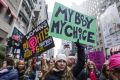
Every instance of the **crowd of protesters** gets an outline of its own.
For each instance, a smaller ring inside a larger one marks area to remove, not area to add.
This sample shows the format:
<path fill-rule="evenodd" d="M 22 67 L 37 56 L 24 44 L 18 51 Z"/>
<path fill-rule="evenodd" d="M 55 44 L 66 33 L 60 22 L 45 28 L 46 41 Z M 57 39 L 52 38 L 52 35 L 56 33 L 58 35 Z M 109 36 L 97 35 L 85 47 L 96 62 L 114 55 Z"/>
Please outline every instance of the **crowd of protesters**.
<path fill-rule="evenodd" d="M 100 70 L 97 69 L 96 64 L 92 61 L 88 59 L 89 60 L 85 61 L 85 55 L 84 46 L 80 44 L 77 42 L 75 42 L 75 43 L 77 47 L 77 58 L 76 58 L 72 56 L 66 56 L 65 54 L 61 53 L 56 55 L 56 58 L 52 58 L 49 60 L 46 59 L 42 57 L 41 56 L 40 61 L 39 65 L 37 62 L 38 59 L 34 57 L 26 62 L 26 61 L 22 59 L 18 60 L 15 61 L 13 57 L 10 55 L 8 55 L 4 58 L 0 59 L 2 65 L 0 65 L 0 80 L 120 80 L 120 54 L 115 54 L 110 57 L 103 65 L 102 69 Z"/>

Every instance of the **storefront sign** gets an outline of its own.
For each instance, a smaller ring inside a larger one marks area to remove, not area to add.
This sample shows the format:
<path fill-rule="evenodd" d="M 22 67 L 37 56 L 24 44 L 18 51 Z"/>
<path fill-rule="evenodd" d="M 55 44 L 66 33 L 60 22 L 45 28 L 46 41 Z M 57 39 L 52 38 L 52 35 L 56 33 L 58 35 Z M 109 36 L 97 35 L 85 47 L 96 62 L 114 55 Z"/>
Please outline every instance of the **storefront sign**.
<path fill-rule="evenodd" d="M 48 36 L 48 24 L 46 20 L 41 23 L 34 29 L 27 34 L 22 40 L 22 47 L 23 55 L 25 59 L 29 59 L 29 58 L 34 56 L 39 55 L 43 52 L 49 49 L 54 47 L 54 43 L 52 37 Z"/>
<path fill-rule="evenodd" d="M 79 39 L 81 43 L 86 44 L 95 45 L 96 43 L 96 19 L 92 17 L 88 16 L 85 15 L 75 11 L 64 6 L 58 3 L 55 3 L 54 9 L 51 20 L 49 31 L 49 35 L 52 36 L 63 39 L 76 42 L 77 40 L 78 39 Z"/>

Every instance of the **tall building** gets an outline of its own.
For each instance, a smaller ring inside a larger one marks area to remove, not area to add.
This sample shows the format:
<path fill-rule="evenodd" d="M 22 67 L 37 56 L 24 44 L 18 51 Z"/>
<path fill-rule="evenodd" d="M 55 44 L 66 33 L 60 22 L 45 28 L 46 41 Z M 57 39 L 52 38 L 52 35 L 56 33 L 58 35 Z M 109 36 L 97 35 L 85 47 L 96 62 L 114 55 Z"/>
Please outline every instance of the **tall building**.
<path fill-rule="evenodd" d="M 10 36 L 13 36 L 14 30 L 15 32 L 15 28 L 19 31 L 16 35 L 15 33 L 14 35 L 21 36 L 26 34 L 39 24 L 41 22 L 39 21 L 40 19 L 42 23 L 42 20 L 46 20 L 41 17 L 45 16 L 46 18 L 47 15 L 45 11 L 47 11 L 46 8 L 47 10 L 45 0 L 21 0 L 21 2 L 17 12 L 18 12 L 17 17 L 17 19 L 14 25 L 13 26 Z M 41 14 L 42 13 L 44 14 Z"/>
<path fill-rule="evenodd" d="M 13 27 L 13 31 L 11 32 L 14 32 L 14 27 L 18 29 L 21 33 L 25 35 L 26 34 L 28 30 L 30 25 L 31 25 L 32 16 L 34 15 L 33 12 L 34 7 L 35 8 L 33 0 L 22 0 L 18 10 L 18 13 L 17 17 L 18 17 Z"/>
<path fill-rule="evenodd" d="M 28 29 L 28 32 L 32 29 L 33 25 L 34 27 L 38 25 L 45 20 L 49 19 L 48 18 L 47 9 L 47 5 L 45 1 L 46 0 L 36 0 L 35 4 L 35 8 L 33 9 L 33 13 L 34 15 L 32 17 L 31 23 Z"/>
<path fill-rule="evenodd" d="M 13 50 L 14 52 L 14 49 L 19 47 L 20 44 L 18 43 L 23 42 L 21 41 L 23 36 L 25 35 L 39 24 L 43 21 L 47 19 L 48 15 L 47 14 L 47 6 L 45 2 L 45 0 L 0 0 L 0 43 L 6 43 L 8 46 L 8 51 L 10 51 L 10 48 L 13 47 L 12 51 Z M 8 38 L 8 44 L 5 37 L 5 36 Z"/>
<path fill-rule="evenodd" d="M 19 7 L 19 5 L 21 1 L 22 0 L 0 0 L 0 43 L 6 44 L 6 39 L 8 35 L 11 31 L 12 29 L 12 25 L 13 27 L 15 20 L 16 22 L 17 16 L 17 11 Z"/>

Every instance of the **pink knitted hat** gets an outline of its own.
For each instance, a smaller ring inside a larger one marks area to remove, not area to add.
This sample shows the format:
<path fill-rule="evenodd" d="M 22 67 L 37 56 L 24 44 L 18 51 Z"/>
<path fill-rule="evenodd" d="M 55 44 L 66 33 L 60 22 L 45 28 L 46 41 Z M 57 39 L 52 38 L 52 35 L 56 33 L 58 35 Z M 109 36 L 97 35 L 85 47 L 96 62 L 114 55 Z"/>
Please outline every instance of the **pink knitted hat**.
<path fill-rule="evenodd" d="M 111 70 L 116 67 L 120 67 L 120 54 L 115 54 L 111 56 L 109 60 L 109 66 L 110 70 Z"/>

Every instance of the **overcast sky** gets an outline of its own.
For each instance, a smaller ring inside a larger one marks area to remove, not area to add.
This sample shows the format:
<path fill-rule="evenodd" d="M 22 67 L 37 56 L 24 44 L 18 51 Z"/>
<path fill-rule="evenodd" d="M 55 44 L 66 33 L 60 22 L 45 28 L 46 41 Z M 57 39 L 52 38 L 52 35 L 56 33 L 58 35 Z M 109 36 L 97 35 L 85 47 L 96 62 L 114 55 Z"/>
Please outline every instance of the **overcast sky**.
<path fill-rule="evenodd" d="M 67 7 L 71 8 L 73 2 L 74 3 L 77 5 L 79 5 L 84 1 L 86 0 L 45 0 L 48 5 L 48 12 L 51 13 L 52 13 L 54 7 L 54 3 L 57 2 L 62 4 Z M 61 45 L 61 39 L 55 38 L 53 38 L 55 43 L 55 56 L 58 52 L 57 53 L 58 49 L 60 49 Z M 52 17 L 48 17 L 50 18 Z M 50 20 L 51 20 L 52 19 L 50 19 Z"/>

